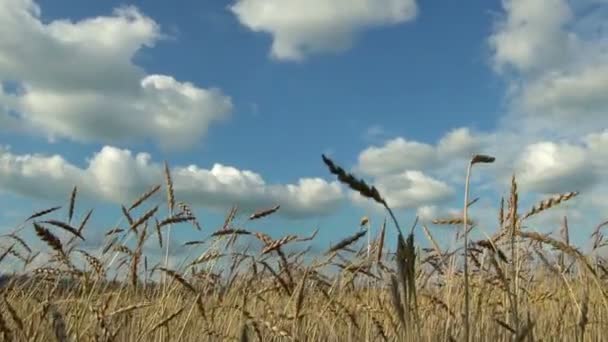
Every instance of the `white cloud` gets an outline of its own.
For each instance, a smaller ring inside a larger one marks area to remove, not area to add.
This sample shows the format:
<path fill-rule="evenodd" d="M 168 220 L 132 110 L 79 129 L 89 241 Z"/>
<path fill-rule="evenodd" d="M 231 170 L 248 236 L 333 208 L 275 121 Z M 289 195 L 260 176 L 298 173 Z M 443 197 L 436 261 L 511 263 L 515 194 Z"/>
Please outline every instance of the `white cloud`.
<path fill-rule="evenodd" d="M 467 158 L 473 155 L 472 154 L 480 152 L 484 143 L 488 137 L 485 137 L 479 134 L 473 134 L 467 127 L 463 127 L 451 131 L 441 138 L 437 146 L 437 151 L 440 158 L 455 158 L 462 157 Z"/>
<path fill-rule="evenodd" d="M 567 144 L 563 143 L 559 144 L 551 142 L 541 142 L 528 146 L 518 162 L 519 172 L 519 181 L 523 187 L 529 190 L 550 193 L 573 191 L 579 191 L 584 189 L 595 183 L 594 171 L 587 156 L 588 154 L 584 147 Z"/>
<path fill-rule="evenodd" d="M 377 180 L 376 184 L 378 188 L 384 195 L 389 203 L 396 208 L 411 208 L 430 203 L 435 203 L 447 199 L 453 194 L 453 190 L 445 183 L 428 176 L 418 171 L 406 171 L 400 174 L 383 177 Z"/>
<path fill-rule="evenodd" d="M 375 179 L 373 184 L 387 202 L 391 208 L 398 209 L 414 209 L 419 207 L 443 202 L 449 199 L 453 194 L 452 188 L 444 182 L 433 178 L 419 171 L 406 171 L 401 173 L 382 176 Z M 369 200 L 361 196 L 357 193 L 351 192 L 350 200 L 359 205 L 365 205 Z"/>
<path fill-rule="evenodd" d="M 493 137 L 491 135 L 471 132 L 468 128 L 462 127 L 447 132 L 436 145 L 410 140 L 400 137 L 389 140 L 382 146 L 371 146 L 362 151 L 359 155 L 357 169 L 366 174 L 374 176 L 379 176 L 398 173 L 408 170 L 425 170 L 448 167 L 451 162 L 469 159 L 473 153 L 483 152 L 484 145 L 490 142 Z"/>
<path fill-rule="evenodd" d="M 608 91 L 608 40 L 604 34 L 608 17 L 608 8 L 605 2 L 589 1 L 569 2 L 565 0 L 504 0 L 505 17 L 489 38 L 489 44 L 492 51 L 492 62 L 497 70 L 502 71 L 507 67 L 516 72 L 506 75 L 512 92 L 510 96 L 512 114 L 505 121 L 517 122 L 518 126 L 547 132 L 547 122 L 551 122 L 551 129 L 561 135 L 579 136 L 593 131 L 600 127 L 608 125 L 608 99 L 605 95 Z"/>
<path fill-rule="evenodd" d="M 605 60 L 588 64 L 576 69 L 559 71 L 549 73 L 527 84 L 522 93 L 521 98 L 522 110 L 532 113 L 536 116 L 542 116 L 544 120 L 554 120 L 568 124 L 587 124 L 594 128 L 600 123 L 607 123 L 608 111 L 608 62 L 608 53 Z"/>
<path fill-rule="evenodd" d="M 485 153 L 497 157 L 496 162 L 488 166 L 476 167 L 473 173 L 473 196 L 481 196 L 481 200 L 472 211 L 483 229 L 494 230 L 497 216 L 489 210 L 499 205 L 491 202 L 500 194 L 508 196 L 511 175 L 515 174 L 519 185 L 522 210 L 526 210 L 535 202 L 555 193 L 580 191 L 580 196 L 529 222 L 533 226 L 544 223 L 559 224 L 562 215 L 569 214 L 572 228 L 592 227 L 597 213 L 608 209 L 605 193 L 608 184 L 603 174 L 608 165 L 608 114 L 608 38 L 601 33 L 607 30 L 608 8 L 605 1 L 567 2 L 563 0 L 504 0 L 505 18 L 496 27 L 488 42 L 492 50 L 492 63 L 496 72 L 507 80 L 509 108 L 494 131 L 474 132 L 464 127 L 447 133 L 435 143 L 414 141 L 404 137 L 398 137 L 377 146 L 370 146 L 360 153 L 356 171 L 372 177 L 370 183 L 376 185 L 383 195 L 404 208 L 417 208 L 417 214 L 426 220 L 441 214 L 442 207 L 461 203 L 446 200 L 454 199 L 454 189 L 462 189 L 466 162 L 472 153 Z M 420 176 L 414 180 L 412 174 Z"/>
<path fill-rule="evenodd" d="M 383 146 L 371 146 L 360 152 L 355 171 L 372 177 L 371 183 L 376 186 L 392 207 L 403 209 L 411 209 L 425 207 L 430 208 L 435 205 L 448 201 L 454 194 L 454 186 L 463 181 L 466 162 L 474 153 L 482 153 L 495 139 L 494 135 L 475 132 L 463 127 L 449 131 L 435 144 L 431 144 L 409 140 L 399 137 L 386 141 Z M 361 204 L 363 200 L 353 195 L 355 203 Z"/>
<path fill-rule="evenodd" d="M 591 154 L 590 158 L 595 167 L 598 171 L 604 169 L 608 168 L 608 128 L 602 132 L 589 134 L 584 139 L 585 143 L 588 147 Z"/>
<path fill-rule="evenodd" d="M 493 51 L 494 65 L 499 71 L 508 66 L 521 71 L 533 71 L 538 68 L 545 68 L 562 63 L 569 58 L 571 53 L 575 53 L 576 38 L 568 33 L 564 26 L 573 18 L 572 10 L 564 0 L 503 0 L 503 6 L 507 14 L 503 21 L 496 24 L 496 32 L 488 39 Z"/>
<path fill-rule="evenodd" d="M 349 48 L 360 31 L 374 27 L 397 24 L 413 20 L 417 14 L 417 8 L 415 0 L 335 0 L 331 1 L 319 0 L 237 0 L 235 4 L 230 6 L 230 10 L 236 15 L 241 24 L 256 32 L 265 32 L 271 34 L 273 39 L 271 53 L 273 57 L 282 60 L 300 60 L 311 54 L 326 52 L 338 52 Z"/>
<path fill-rule="evenodd" d="M 19 194 L 39 198 L 51 198 L 64 197 L 75 184 L 79 187 L 81 193 L 97 199 L 125 204 L 125 199 L 134 199 L 152 186 L 163 182 L 163 166 L 152 161 L 151 156 L 146 153 L 134 154 L 128 150 L 105 146 L 89 160 L 86 168 L 81 168 L 70 163 L 58 155 L 15 155 L 6 148 L 0 149 L 0 188 Z M 282 206 L 278 214 L 293 218 L 328 214 L 332 212 L 340 205 L 343 198 L 342 190 L 337 182 L 329 183 L 321 179 L 313 178 L 302 178 L 295 184 L 267 184 L 261 175 L 251 171 L 238 169 L 215 163 L 211 169 L 204 169 L 194 165 L 173 167 L 171 171 L 177 198 L 193 205 L 200 205 L 208 208 L 224 210 L 235 204 L 241 209 L 251 211 L 277 204 Z"/>
<path fill-rule="evenodd" d="M 504 0 L 504 16 L 488 40 L 492 53 L 492 61 L 496 70 L 505 77 L 511 90 L 509 95 L 510 111 L 503 119 L 504 127 L 499 127 L 498 138 L 494 143 L 497 151 L 505 150 L 507 157 L 497 156 L 501 179 L 515 170 L 524 190 L 545 193 L 551 193 L 580 190 L 588 193 L 602 184 L 599 170 L 606 166 L 606 156 L 600 152 L 607 144 L 603 138 L 606 133 L 597 131 L 608 125 L 608 61 L 608 40 L 604 34 L 608 17 L 608 8 L 605 1 L 527 0 Z M 505 73 L 508 67 L 513 73 Z"/>
<path fill-rule="evenodd" d="M 190 83 L 179 82 L 170 76 L 149 74 L 133 63 L 133 59 L 143 48 L 152 47 L 162 36 L 159 25 L 133 7 L 125 7 L 115 10 L 112 16 L 90 18 L 75 22 L 60 19 L 45 24 L 40 17 L 40 9 L 34 2 L 27 0 L 0 0 L 0 20 L 3 24 L 0 30 L 0 82 L 16 82 L 22 90 L 17 94 L 0 89 L 0 122 L 10 121 L 43 133 L 52 139 L 67 138 L 79 141 L 99 141 L 103 142 L 130 141 L 134 139 L 149 139 L 157 141 L 165 147 L 178 148 L 193 144 L 203 137 L 211 124 L 228 116 L 232 109 L 232 100 L 217 89 L 202 89 Z M 19 114 L 18 119 L 9 118 L 7 108 Z"/>
<path fill-rule="evenodd" d="M 418 208 L 417 209 L 416 213 L 420 220 L 422 222 L 425 224 L 432 221 L 434 219 L 439 217 L 438 214 L 439 210 L 437 206 L 433 205 L 429 205 L 431 206 L 422 206 Z"/>
<path fill-rule="evenodd" d="M 378 175 L 394 173 L 409 169 L 423 169 L 436 162 L 436 154 L 433 146 L 427 144 L 414 141 L 409 141 L 402 138 L 397 138 L 386 142 L 385 146 L 379 147 L 373 146 L 366 149 L 359 154 L 358 163 L 358 168 L 366 174 L 373 175 Z"/>
<path fill-rule="evenodd" d="M 461 189 L 463 185 L 467 159 L 475 152 L 484 153 L 488 151 L 497 158 L 496 162 L 487 166 L 478 166 L 473 174 L 474 195 L 494 194 L 504 192 L 509 186 L 511 176 L 515 173 L 520 189 L 527 195 L 537 195 L 546 196 L 550 194 L 578 191 L 596 198 L 599 192 L 591 190 L 603 184 L 601 172 L 608 166 L 608 131 L 602 131 L 577 138 L 565 139 L 554 139 L 530 136 L 523 132 L 498 131 L 494 133 L 472 133 L 466 129 L 456 129 L 446 134 L 435 144 L 426 144 L 401 138 L 393 139 L 381 147 L 368 148 L 362 151 L 356 169 L 372 176 L 369 182 L 377 187 L 382 195 L 387 198 L 391 205 L 401 209 L 416 208 L 424 213 L 455 198 L 455 189 Z M 360 204 L 364 201 L 357 196 L 351 196 L 355 203 Z M 412 152 L 419 148 L 418 154 Z"/>

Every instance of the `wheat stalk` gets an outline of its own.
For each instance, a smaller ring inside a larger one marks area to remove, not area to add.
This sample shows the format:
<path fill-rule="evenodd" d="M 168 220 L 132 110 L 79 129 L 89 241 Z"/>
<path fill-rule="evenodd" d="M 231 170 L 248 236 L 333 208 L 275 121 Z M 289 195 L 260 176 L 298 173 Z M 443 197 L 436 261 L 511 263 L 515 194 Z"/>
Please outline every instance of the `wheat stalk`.
<path fill-rule="evenodd" d="M 470 338 L 469 307 L 469 286 L 468 263 L 468 223 L 469 191 L 471 172 L 473 165 L 480 163 L 493 163 L 496 159 L 493 157 L 484 155 L 476 154 L 471 159 L 468 165 L 465 183 L 465 189 L 463 218 L 464 254 L 464 270 L 465 282 L 464 286 L 465 306 L 465 341 L 469 342 Z"/>

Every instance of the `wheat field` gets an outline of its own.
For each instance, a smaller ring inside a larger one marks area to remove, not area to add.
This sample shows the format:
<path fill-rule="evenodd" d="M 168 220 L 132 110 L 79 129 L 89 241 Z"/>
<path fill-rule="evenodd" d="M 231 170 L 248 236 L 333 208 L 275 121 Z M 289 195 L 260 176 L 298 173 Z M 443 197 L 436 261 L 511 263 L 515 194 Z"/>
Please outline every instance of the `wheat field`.
<path fill-rule="evenodd" d="M 519 192 L 515 175 L 507 199 L 499 199 L 495 233 L 482 240 L 470 240 L 468 232 L 477 228 L 467 209 L 476 201 L 469 201 L 469 175 L 483 163 L 492 163 L 494 157 L 475 155 L 469 163 L 462 217 L 437 218 L 433 223 L 459 233 L 453 250 L 442 249 L 427 225 L 398 222 L 390 206 L 377 189 L 347 172 L 326 156 L 322 159 L 329 172 L 347 187 L 386 209 L 388 219 L 377 225 L 364 218 L 360 227 L 322 253 L 314 253 L 304 247 L 315 241 L 316 236 L 270 236 L 233 223 L 239 208 L 230 209 L 223 226 L 212 230 L 199 221 L 174 192 L 169 168 L 165 163 L 165 179 L 138 198 L 122 206 L 121 223 L 106 232 L 103 246 L 94 252 L 79 247 L 88 237 L 87 224 L 94 211 L 89 211 L 80 222 L 73 222 L 79 192 L 75 186 L 66 204 L 36 212 L 1 238 L 0 265 L 16 261 L 20 270 L 4 276 L 1 285 L 0 335 L 4 341 L 465 341 L 608 341 L 608 269 L 598 252 L 605 247 L 601 224 L 592 232 L 593 249 L 584 253 L 570 243 L 567 220 L 558 236 L 540 234 L 525 228 L 525 221 L 582 195 L 575 192 L 555 195 L 529 209 L 519 207 Z M 199 230 L 204 240 L 190 241 L 179 248 L 198 250 L 197 254 L 176 266 L 167 264 L 172 228 Z M 152 242 L 165 258 L 152 265 L 143 245 Z M 248 215 L 248 220 L 270 220 L 279 206 Z M 45 248 L 37 250 L 22 238 L 26 230 L 32 230 Z M 263 248 L 243 248 L 242 239 L 258 240 Z M 168 210 L 148 203 L 155 197 L 161 197 Z M 378 234 L 370 235 L 369 225 L 375 224 Z M 48 256 L 42 265 L 33 261 Z M 424 247 L 415 237 L 425 237 Z"/>

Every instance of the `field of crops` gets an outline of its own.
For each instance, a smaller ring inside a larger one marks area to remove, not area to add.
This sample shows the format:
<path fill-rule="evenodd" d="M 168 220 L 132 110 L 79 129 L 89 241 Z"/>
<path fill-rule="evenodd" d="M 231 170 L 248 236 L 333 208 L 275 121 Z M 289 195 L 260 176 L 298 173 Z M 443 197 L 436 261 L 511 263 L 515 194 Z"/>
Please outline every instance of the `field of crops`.
<path fill-rule="evenodd" d="M 79 247 L 88 234 L 87 224 L 92 212 L 77 222 L 72 218 L 78 205 L 77 187 L 65 205 L 34 213 L 23 224 L 1 238 L 0 265 L 9 261 L 18 262 L 23 271 L 3 275 L 1 296 L 0 331 L 4 341 L 418 341 L 566 341 L 599 341 L 608 339 L 608 272 L 599 252 L 605 245 L 600 223 L 592 236 L 593 250 L 584 253 L 570 243 L 567 220 L 559 236 L 545 235 L 524 229 L 524 221 L 580 195 L 575 192 L 556 195 L 530 208 L 519 208 L 517 181 L 514 176 L 508 198 L 497 200 L 496 234 L 483 240 L 470 240 L 465 230 L 477 228 L 468 215 L 468 178 L 462 217 L 438 218 L 433 222 L 458 232 L 457 249 L 445 250 L 436 242 L 429 227 L 413 222 L 400 222 L 376 188 L 355 177 L 324 155 L 325 166 L 342 184 L 386 209 L 388 219 L 377 227 L 378 235 L 368 236 L 370 221 L 362 220 L 360 229 L 319 255 L 304 247 L 315 241 L 315 236 L 271 236 L 232 224 L 238 208 L 230 211 L 222 228 L 204 232 L 209 239 L 187 242 L 185 247 L 204 251 L 175 269 L 162 262 L 151 266 L 142 245 L 152 239 L 159 250 L 169 253 L 170 230 L 179 225 L 201 230 L 201 226 L 188 205 L 179 201 L 179 193 L 174 193 L 168 166 L 165 170 L 165 181 L 122 208 L 122 224 L 106 232 L 103 246 L 96 255 Z M 21 237 L 24 230 L 33 230 L 47 248 L 39 252 Z M 161 215 L 159 206 L 147 206 L 152 196 L 165 196 L 170 216 Z M 280 206 L 249 214 L 248 220 L 270 220 Z M 493 161 L 493 157 L 476 155 L 470 160 L 469 171 Z M 239 248 L 239 239 L 259 239 L 263 249 Z M 35 259 L 50 255 L 44 266 L 32 266 Z M 414 237 L 426 237 L 424 249 Z"/>

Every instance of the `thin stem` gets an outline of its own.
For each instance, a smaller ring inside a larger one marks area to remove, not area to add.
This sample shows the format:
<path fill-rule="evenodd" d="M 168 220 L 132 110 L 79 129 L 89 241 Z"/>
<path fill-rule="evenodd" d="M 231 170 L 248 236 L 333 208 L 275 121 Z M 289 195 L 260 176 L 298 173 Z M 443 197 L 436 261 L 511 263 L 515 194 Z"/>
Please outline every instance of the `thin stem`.
<path fill-rule="evenodd" d="M 392 219 L 395 224 L 397 231 L 398 229 L 399 237 L 403 239 L 403 235 L 400 227 L 396 218 L 393 213 L 391 209 L 385 201 L 384 205 L 387 210 L 389 213 Z"/>
<path fill-rule="evenodd" d="M 165 251 L 165 256 L 164 260 L 165 268 L 169 268 L 169 252 L 170 242 L 171 236 L 172 224 L 170 224 L 167 230 L 166 241 L 167 241 Z M 163 272 L 163 291 L 166 291 L 168 280 L 166 272 Z M 170 218 L 173 215 L 173 211 L 171 209 L 169 214 Z"/>
<path fill-rule="evenodd" d="M 464 208 L 463 218 L 464 220 L 464 234 L 464 280 L 465 312 L 464 318 L 465 334 L 465 341 L 469 342 L 470 331 L 469 320 L 469 292 L 468 269 L 468 225 L 467 227 L 468 219 L 469 188 L 471 169 L 473 164 L 471 160 L 468 165 L 465 185 Z"/>
<path fill-rule="evenodd" d="M 519 323 L 518 292 L 518 281 L 519 273 L 518 275 L 519 253 L 519 247 L 517 243 L 516 235 L 517 223 L 517 214 L 516 210 L 511 212 L 512 217 L 511 234 L 510 240 L 511 248 L 511 270 L 512 286 L 513 286 L 511 295 L 512 299 L 511 301 L 512 305 L 512 318 L 515 331 L 519 331 Z M 511 204 L 514 206 L 516 204 Z"/>
<path fill-rule="evenodd" d="M 367 230 L 367 261 L 368 261 L 372 260 L 370 259 L 371 239 L 371 233 L 372 235 L 371 227 L 371 223 L 370 225 L 368 221 L 363 228 Z"/>

